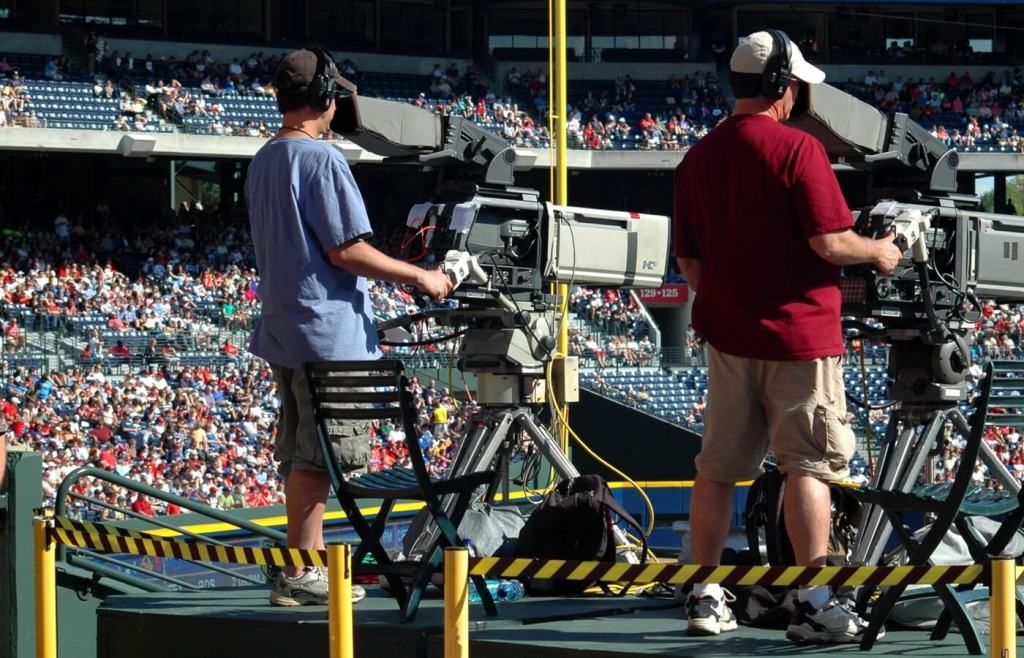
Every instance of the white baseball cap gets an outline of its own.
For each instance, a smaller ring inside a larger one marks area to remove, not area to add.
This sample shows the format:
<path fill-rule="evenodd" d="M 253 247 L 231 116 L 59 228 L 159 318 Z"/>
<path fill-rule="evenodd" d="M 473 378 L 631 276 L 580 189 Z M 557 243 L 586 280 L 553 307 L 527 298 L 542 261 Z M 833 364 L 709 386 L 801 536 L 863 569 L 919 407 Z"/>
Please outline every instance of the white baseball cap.
<path fill-rule="evenodd" d="M 737 73 L 754 74 L 762 74 L 766 64 L 773 54 L 775 47 L 774 41 L 770 33 L 766 31 L 760 31 L 751 34 L 741 41 L 733 53 L 730 62 L 730 70 Z M 797 44 L 791 42 L 790 70 L 792 75 L 796 78 L 807 83 L 816 84 L 823 82 L 825 78 L 825 73 L 805 60 Z"/>

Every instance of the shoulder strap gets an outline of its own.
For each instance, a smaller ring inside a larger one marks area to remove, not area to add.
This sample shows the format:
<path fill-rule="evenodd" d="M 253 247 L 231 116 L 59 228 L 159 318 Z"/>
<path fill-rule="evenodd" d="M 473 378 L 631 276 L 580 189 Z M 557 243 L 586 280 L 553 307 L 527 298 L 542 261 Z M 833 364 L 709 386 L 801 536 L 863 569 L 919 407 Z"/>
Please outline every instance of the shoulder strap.
<path fill-rule="evenodd" d="M 606 483 L 598 492 L 599 501 L 606 506 L 635 531 L 640 538 L 642 543 L 641 564 L 646 562 L 648 550 L 647 542 L 644 530 L 640 524 L 627 512 L 622 507 L 614 497 Z"/>
<path fill-rule="evenodd" d="M 765 474 L 761 474 L 750 486 L 747 493 L 744 512 L 745 528 L 748 548 L 758 564 L 762 564 L 760 548 L 759 528 L 767 522 L 764 507 Z"/>

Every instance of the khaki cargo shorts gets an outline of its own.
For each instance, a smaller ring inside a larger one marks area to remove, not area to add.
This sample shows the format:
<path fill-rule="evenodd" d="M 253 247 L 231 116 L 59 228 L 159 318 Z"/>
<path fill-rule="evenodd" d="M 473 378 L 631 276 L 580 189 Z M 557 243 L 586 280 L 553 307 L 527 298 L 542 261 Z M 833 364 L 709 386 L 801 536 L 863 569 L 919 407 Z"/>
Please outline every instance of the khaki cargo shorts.
<path fill-rule="evenodd" d="M 703 476 L 715 481 L 734 482 L 755 479 L 762 471 L 761 464 L 769 449 L 773 453 L 781 472 L 811 475 L 825 481 L 841 480 L 849 475 L 848 463 L 855 450 L 855 437 L 847 422 L 841 356 L 802 361 L 773 361 L 749 359 L 722 353 L 709 346 L 709 386 L 701 451 L 696 459 L 697 470 Z"/>
<path fill-rule="evenodd" d="M 281 402 L 274 457 L 278 464 L 278 471 L 285 480 L 292 469 L 305 470 L 325 470 L 326 466 L 317 433 L 317 426 L 307 379 L 303 370 L 271 365 Z M 370 430 L 371 420 L 329 419 L 326 422 L 334 455 L 343 471 L 356 471 L 365 467 L 371 458 Z"/>

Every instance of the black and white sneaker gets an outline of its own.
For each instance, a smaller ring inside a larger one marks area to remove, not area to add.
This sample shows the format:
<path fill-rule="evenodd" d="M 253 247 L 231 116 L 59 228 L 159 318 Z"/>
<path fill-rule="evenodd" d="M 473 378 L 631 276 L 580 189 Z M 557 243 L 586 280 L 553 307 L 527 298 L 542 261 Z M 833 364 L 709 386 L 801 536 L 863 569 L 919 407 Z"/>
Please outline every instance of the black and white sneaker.
<path fill-rule="evenodd" d="M 270 595 L 270 601 L 274 606 L 328 605 L 328 579 L 326 570 L 318 568 L 308 568 L 299 576 L 290 579 L 282 572 L 275 577 Z M 358 585 L 351 585 L 351 600 L 354 605 L 366 596 L 365 589 Z"/>
<path fill-rule="evenodd" d="M 792 620 L 787 629 L 786 638 L 793 642 L 803 644 L 819 644 L 859 642 L 867 629 L 868 624 L 855 613 L 847 608 L 834 597 L 823 607 L 817 610 L 808 602 L 799 602 Z M 884 636 L 884 628 L 878 634 L 879 639 Z"/>
<path fill-rule="evenodd" d="M 720 599 L 707 595 L 697 597 L 690 595 L 686 601 L 687 621 L 687 630 L 689 636 L 711 636 L 737 629 L 737 620 L 727 603 L 735 601 L 735 597 L 727 591 L 723 590 L 724 596 Z"/>

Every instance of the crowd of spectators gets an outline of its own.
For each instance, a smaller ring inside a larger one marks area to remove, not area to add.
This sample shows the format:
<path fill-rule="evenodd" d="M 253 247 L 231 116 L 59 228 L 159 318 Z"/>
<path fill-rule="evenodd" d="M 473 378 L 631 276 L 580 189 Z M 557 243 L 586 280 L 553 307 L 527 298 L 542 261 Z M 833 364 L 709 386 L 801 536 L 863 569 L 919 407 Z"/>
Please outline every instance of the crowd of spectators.
<path fill-rule="evenodd" d="M 897 63 L 924 63 L 928 62 L 943 63 L 951 62 L 965 64 L 979 63 L 985 59 L 984 53 L 979 53 L 975 51 L 969 40 L 965 39 L 948 41 L 940 37 L 918 46 L 913 40 L 907 40 L 891 39 L 884 53 L 885 59 Z"/>
<path fill-rule="evenodd" d="M 283 503 L 285 494 L 272 457 L 279 401 L 270 367 L 256 358 L 245 358 L 236 366 L 145 367 L 124 377 L 108 377 L 101 367 L 74 367 L 45 373 L 18 369 L 6 377 L 0 408 L 0 422 L 9 445 L 23 446 L 40 452 L 43 458 L 43 483 L 45 504 L 53 504 L 59 483 L 76 468 L 92 465 L 178 496 L 219 509 L 254 507 Z M 432 381 L 426 386 L 413 379 L 422 430 L 420 441 L 430 471 L 440 474 L 448 467 L 474 405 L 460 403 Z M 110 508 L 98 510 L 82 496 L 143 513 L 181 514 L 180 506 L 145 499 L 120 486 L 92 478 L 81 478 L 73 488 L 73 509 L 112 517 Z M 409 464 L 402 430 L 386 423 L 374 423 L 368 438 L 373 447 L 369 470 Z"/>
<path fill-rule="evenodd" d="M 682 150 L 702 137 L 729 114 L 728 103 L 719 89 L 715 73 L 699 71 L 692 76 L 670 76 L 667 86 L 658 85 L 659 97 L 651 103 L 649 94 L 643 95 L 649 101 L 638 106 L 638 90 L 652 83 L 634 80 L 629 74 L 617 77 L 607 89 L 595 91 L 591 90 L 581 99 L 575 99 L 569 115 L 568 130 L 572 144 L 580 148 L 595 150 L 622 148 L 633 148 L 641 150 Z"/>
<path fill-rule="evenodd" d="M 101 35 L 89 35 L 85 71 L 76 70 L 66 56 L 48 59 L 41 76 L 54 82 L 88 74 L 95 96 L 118 100 L 118 114 L 111 118 L 110 129 L 144 131 L 169 130 L 176 126 L 207 134 L 269 137 L 274 131 L 271 78 L 283 53 L 252 52 L 246 57 L 219 62 L 208 50 L 195 50 L 180 58 L 170 55 L 137 57 L 132 53 L 112 50 Z M 624 74 L 571 100 L 567 115 L 570 147 L 588 149 L 683 150 L 728 116 L 730 110 L 714 71 L 699 71 L 691 75 L 671 76 L 668 81 L 643 81 Z M 945 79 L 905 79 L 874 69 L 861 80 L 851 81 L 842 86 L 881 110 L 905 112 L 949 145 L 963 149 L 986 148 L 1020 152 L 1024 150 L 1019 127 L 1024 124 L 1024 75 L 1017 68 L 991 72 L 976 82 L 968 72 L 953 72 Z M 463 116 L 484 125 L 519 146 L 543 148 L 551 142 L 547 128 L 549 103 L 547 75 L 543 68 L 521 71 L 511 67 L 504 80 L 507 97 L 490 90 L 475 66 L 436 65 L 409 102 L 441 114 Z M 21 75 L 0 54 L 0 126 L 47 127 L 47 118 L 36 111 L 20 83 Z M 224 98 L 243 96 L 266 100 L 266 112 L 255 111 L 249 119 L 224 113 Z M 894 62 L 911 62 L 914 46 L 893 42 L 887 53 Z M 932 54 L 960 53 L 962 47 L 939 40 L 926 48 Z M 340 62 L 341 71 L 359 84 L 362 75 L 352 59 Z M 371 81 L 363 93 L 376 94 Z"/>
<path fill-rule="evenodd" d="M 570 310 L 577 316 L 577 325 L 570 328 L 570 352 L 585 359 L 585 364 L 599 367 L 616 366 L 631 366 L 638 367 L 658 364 L 657 346 L 650 339 L 648 324 L 641 309 L 633 296 L 615 289 L 594 289 L 576 286 L 570 293 Z"/>
<path fill-rule="evenodd" d="M 34 348 L 30 333 L 77 330 L 83 348 L 69 367 L 7 367 L 0 388 L 0 428 L 11 445 L 25 445 L 43 453 L 47 496 L 51 499 L 60 480 L 80 465 L 95 465 L 218 509 L 280 503 L 283 493 L 271 459 L 278 403 L 268 365 L 246 354 L 232 338 L 204 341 L 203 335 L 224 336 L 219 330 L 237 329 L 246 334 L 249 321 L 259 310 L 247 229 L 244 225 L 216 219 L 201 209 L 185 208 L 175 217 L 164 217 L 159 226 L 117 224 L 103 217 L 69 219 L 62 213 L 46 228 L 5 229 L 0 236 L 0 311 L 5 316 L 0 351 L 8 356 Z M 413 379 L 423 434 L 420 441 L 430 471 L 438 475 L 448 466 L 475 406 L 432 381 Z M 146 500 L 111 484 L 87 479 L 74 492 L 144 513 L 179 513 L 177 506 Z M 402 430 L 385 423 L 371 428 L 372 470 L 409 463 Z M 371 282 L 370 293 L 376 315 L 384 319 L 417 310 L 411 294 L 398 286 Z M 185 366 L 176 357 L 177 337 L 230 358 Z M 137 333 L 149 337 L 143 352 L 133 354 L 119 337 Z M 433 338 L 445 329 L 422 322 L 412 327 L 414 338 Z M 92 329 L 76 329 L 78 319 L 100 318 Z M 205 305 L 216 311 L 217 319 L 200 314 Z M 123 362 L 130 366 L 112 371 L 110 365 Z"/>
<path fill-rule="evenodd" d="M 20 127 L 37 128 L 46 127 L 46 120 L 37 116 L 35 109 L 31 107 L 30 99 L 24 88 L 20 75 L 10 67 L 4 56 L 0 55 L 0 128 L 7 127 Z"/>
<path fill-rule="evenodd" d="M 277 407 L 273 381 L 266 364 L 246 355 L 230 337 L 206 345 L 231 359 L 203 364 L 182 364 L 152 338 L 142 358 L 117 374 L 86 357 L 126 347 L 109 341 L 121 332 L 144 332 L 147 336 L 196 335 L 227 325 L 242 331 L 258 312 L 255 277 L 245 223 L 214 219 L 202 209 L 182 208 L 178 215 L 161 218 L 159 226 L 140 224 L 132 230 L 109 220 L 102 205 L 96 217 L 70 219 L 61 213 L 45 229 L 5 230 L 0 239 L 0 289 L 4 313 L 3 351 L 11 354 L 31 348 L 28 333 L 74 327 L 75 318 L 100 316 L 102 322 L 81 334 L 84 346 L 77 362 L 64 368 L 16 368 L 5 377 L 0 410 L 9 442 L 38 449 L 44 454 L 48 497 L 62 478 L 79 465 L 96 465 L 199 502 L 225 508 L 279 503 L 282 495 L 271 454 Z M 658 366 L 657 356 L 636 301 L 616 290 L 573 289 L 570 307 L 580 321 L 572 334 L 572 349 L 598 366 Z M 423 449 L 432 473 L 445 470 L 476 406 L 434 382 L 416 382 Z M 975 351 L 984 358 L 1021 358 L 1024 306 L 987 303 L 981 309 Z M 373 427 L 371 469 L 408 464 L 401 428 L 386 424 Z M 75 493 L 113 504 L 125 504 L 140 513 L 177 513 L 178 508 L 144 500 L 100 481 L 85 481 Z M 372 283 L 370 298 L 378 318 L 391 318 L 417 310 L 413 296 L 400 286 Z M 1017 471 L 1024 469 L 1024 452 L 1017 433 L 1000 429 L 989 438 L 1005 442 L 1008 463 Z M 627 402 L 643 408 L 651 394 L 642 387 L 619 392 Z M 684 422 L 697 427 L 702 421 L 703 397 L 686 409 Z M 412 329 L 414 339 L 436 337 L 446 328 L 423 323 Z M 198 314 L 205 304 L 216 311 L 217 320 Z M 693 350 L 701 349 L 699 337 L 691 336 Z"/>
<path fill-rule="evenodd" d="M 114 331 L 141 331 L 199 337 L 216 335 L 216 323 L 229 330 L 244 328 L 256 312 L 256 277 L 246 223 L 217 220 L 204 211 L 184 207 L 177 217 L 168 216 L 152 225 L 141 223 L 130 230 L 114 225 L 101 204 L 99 216 L 88 222 L 83 216 L 73 221 L 60 212 L 49 229 L 6 230 L 0 237 L 0 298 L 10 322 L 21 321 L 25 329 L 76 330 L 75 319 L 101 318 L 89 326 Z"/>
<path fill-rule="evenodd" d="M 905 79 L 899 75 L 891 77 L 882 69 L 868 71 L 863 80 L 847 82 L 844 86 L 847 91 L 885 112 L 902 112 L 931 130 L 932 134 L 948 145 L 962 149 L 987 148 L 1021 152 L 1023 147 L 1018 129 L 1024 122 L 1024 76 L 1019 68 L 987 73 L 981 80 L 975 81 L 969 72 L 960 73 L 953 71 L 944 79 Z"/>
<path fill-rule="evenodd" d="M 984 302 L 980 310 L 981 315 L 976 324 L 975 341 L 972 349 L 975 359 L 1024 359 L 1024 350 L 1021 345 L 1024 338 L 1024 304 L 998 304 L 989 300 Z"/>
<path fill-rule="evenodd" d="M 1020 428 L 1007 426 L 988 425 L 981 439 L 992 448 L 998 458 L 1018 480 L 1024 481 L 1024 446 L 1021 442 Z M 966 439 L 961 435 L 947 432 L 945 443 L 942 453 L 935 458 L 935 482 L 953 481 L 960 463 L 960 457 L 966 447 Z M 979 460 L 972 475 L 972 481 L 974 485 L 994 490 L 1003 490 L 1002 486 L 988 467 Z"/>

